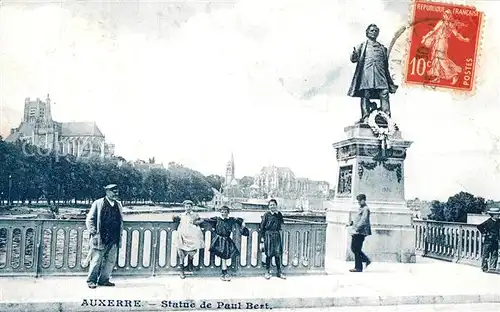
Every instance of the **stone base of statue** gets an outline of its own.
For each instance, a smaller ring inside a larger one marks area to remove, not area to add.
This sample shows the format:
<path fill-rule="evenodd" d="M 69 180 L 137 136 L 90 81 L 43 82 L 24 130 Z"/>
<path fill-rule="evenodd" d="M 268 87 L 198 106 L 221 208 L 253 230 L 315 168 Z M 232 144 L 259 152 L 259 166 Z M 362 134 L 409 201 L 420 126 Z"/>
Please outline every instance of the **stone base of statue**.
<path fill-rule="evenodd" d="M 370 219 L 372 227 L 372 235 L 367 237 L 363 246 L 363 251 L 375 262 L 399 262 L 410 263 L 415 262 L 415 231 L 412 226 L 413 215 L 406 204 L 404 193 L 404 163 L 406 151 L 413 142 L 403 140 L 400 131 L 395 127 L 388 139 L 384 140 L 377 136 L 371 126 L 367 124 L 359 124 L 343 129 L 347 138 L 332 145 L 336 150 L 338 163 L 337 188 L 334 200 L 325 203 L 327 211 L 327 228 L 326 265 L 329 272 L 329 263 L 334 264 L 333 260 L 354 261 L 353 256 L 350 250 L 351 235 L 346 225 L 353 220 L 359 209 L 356 196 L 362 193 L 367 195 L 367 203 L 371 212 Z"/>

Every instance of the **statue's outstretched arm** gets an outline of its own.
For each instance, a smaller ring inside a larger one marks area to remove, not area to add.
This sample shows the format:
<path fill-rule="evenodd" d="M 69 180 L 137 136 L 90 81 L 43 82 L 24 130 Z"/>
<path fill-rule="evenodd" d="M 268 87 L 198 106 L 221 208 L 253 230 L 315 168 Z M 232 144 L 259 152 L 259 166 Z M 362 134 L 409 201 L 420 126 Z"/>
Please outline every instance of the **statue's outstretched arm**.
<path fill-rule="evenodd" d="M 350 57 L 351 62 L 354 63 L 358 62 L 359 61 L 360 53 L 360 48 L 358 47 L 359 48 L 354 47 Z"/>
<path fill-rule="evenodd" d="M 469 38 L 464 37 L 464 36 L 459 33 L 453 25 L 452 27 L 452 32 L 455 36 L 455 37 L 461 41 L 468 42 L 469 42 Z"/>

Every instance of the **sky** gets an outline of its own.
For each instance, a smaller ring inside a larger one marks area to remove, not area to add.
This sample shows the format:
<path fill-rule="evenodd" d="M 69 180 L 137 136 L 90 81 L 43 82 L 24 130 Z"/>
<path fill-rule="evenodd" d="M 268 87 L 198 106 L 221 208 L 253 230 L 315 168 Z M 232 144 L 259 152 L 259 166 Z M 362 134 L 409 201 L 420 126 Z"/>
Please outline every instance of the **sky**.
<path fill-rule="evenodd" d="M 364 31 L 368 24 L 375 23 L 381 28 L 379 41 L 388 46 L 395 32 L 409 21 L 409 3 L 405 0 L 272 0 L 206 1 L 106 1 L 84 0 L 40 1 L 2 0 L 0 7 L 0 133 L 4 136 L 21 121 L 24 99 L 51 96 L 53 118 L 58 121 L 96 121 L 108 140 L 116 145 L 116 154 L 132 160 L 154 157 L 160 162 L 176 161 L 205 174 L 224 174 L 225 166 L 233 152 L 237 177 L 256 174 L 265 165 L 288 166 L 298 176 L 335 183 L 337 167 L 333 143 L 343 138 L 343 129 L 359 118 L 359 99 L 346 96 L 355 69 L 348 59 L 353 46 L 365 40 Z M 499 38 L 495 30 L 500 28 L 500 1 L 461 1 L 475 5 L 486 14 L 477 74 L 478 80 L 475 94 L 467 96 L 420 87 L 401 87 L 391 99 L 392 116 L 402 131 L 405 139 L 413 141 L 405 163 L 406 198 L 445 199 L 461 190 L 492 199 L 500 199 L 500 98 L 498 84 L 500 80 Z M 404 52 L 406 38 L 404 34 L 395 44 Z"/>

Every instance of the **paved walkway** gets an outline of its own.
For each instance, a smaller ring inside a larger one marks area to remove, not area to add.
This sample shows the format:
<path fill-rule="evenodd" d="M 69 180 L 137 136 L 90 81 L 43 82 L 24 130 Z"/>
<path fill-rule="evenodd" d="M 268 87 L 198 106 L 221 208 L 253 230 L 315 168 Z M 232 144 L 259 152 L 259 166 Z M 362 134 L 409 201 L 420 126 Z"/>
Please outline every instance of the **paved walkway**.
<path fill-rule="evenodd" d="M 495 304 L 489 303 L 484 303 L 482 304 L 449 304 L 421 305 L 409 305 L 387 306 L 378 306 L 369 308 L 369 312 L 489 312 L 500 311 L 500 303 Z M 282 309 L 273 310 L 273 312 L 288 312 L 292 311 L 303 312 L 367 312 L 367 306 L 360 306 L 358 307 L 341 307 L 321 308 L 299 309 Z M 239 310 L 234 310 L 231 312 L 236 312 Z M 227 310 L 224 312 L 228 312 L 231 310 Z"/>
<path fill-rule="evenodd" d="M 183 281 L 177 276 L 145 278 L 116 278 L 117 287 L 102 287 L 92 290 L 87 288 L 84 277 L 6 278 L 2 278 L 0 285 L 0 311 L 109 311 L 114 310 L 139 311 L 150 311 L 212 309 L 220 308 L 227 309 L 264 309 L 269 308 L 278 309 L 308 307 L 312 308 L 329 307 L 371 306 L 407 304 L 434 304 L 489 303 L 500 302 L 500 275 L 482 273 L 479 268 L 451 263 L 418 258 L 418 264 L 374 263 L 363 273 L 351 273 L 347 272 L 353 263 L 339 262 L 337 274 L 314 276 L 289 276 L 287 280 L 276 279 L 266 280 L 262 277 L 236 277 L 230 282 L 224 282 L 218 278 L 189 276 Z"/>

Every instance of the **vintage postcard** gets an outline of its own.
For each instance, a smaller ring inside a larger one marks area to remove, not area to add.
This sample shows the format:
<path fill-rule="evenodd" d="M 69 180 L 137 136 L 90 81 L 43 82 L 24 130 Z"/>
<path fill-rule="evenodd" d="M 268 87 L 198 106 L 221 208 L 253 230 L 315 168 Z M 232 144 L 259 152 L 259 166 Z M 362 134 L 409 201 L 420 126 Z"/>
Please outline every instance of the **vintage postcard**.
<path fill-rule="evenodd" d="M 500 268 L 498 261 L 500 234 L 500 96 L 498 84 L 500 77 L 500 1 L 488 0 L 220 0 L 0 0 L 0 311 L 233 311 L 237 310 L 384 311 L 500 311 Z"/>

